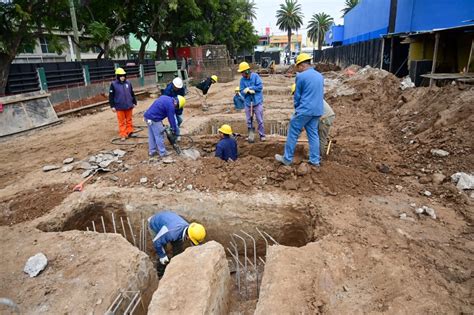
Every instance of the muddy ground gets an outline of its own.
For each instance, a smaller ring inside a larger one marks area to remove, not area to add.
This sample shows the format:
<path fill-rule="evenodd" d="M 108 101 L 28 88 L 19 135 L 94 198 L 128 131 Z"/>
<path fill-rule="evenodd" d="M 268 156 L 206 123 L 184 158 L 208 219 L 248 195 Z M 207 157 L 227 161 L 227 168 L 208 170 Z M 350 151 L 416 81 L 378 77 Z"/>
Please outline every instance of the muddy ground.
<path fill-rule="evenodd" d="M 272 274 L 289 276 L 304 271 L 289 282 L 268 275 L 264 283 L 273 297 L 283 295 L 289 306 L 298 304 L 297 313 L 344 313 L 353 311 L 367 313 L 445 313 L 474 312 L 472 267 L 474 263 L 473 210 L 473 191 L 459 191 L 449 178 L 455 172 L 474 173 L 474 89 L 454 86 L 400 90 L 400 80 L 382 70 L 360 69 L 354 76 L 342 71 L 325 73 L 325 93 L 337 116 L 331 132 L 332 147 L 319 172 L 307 166 L 307 142 L 300 140 L 295 164 L 289 168 L 274 162 L 274 154 L 283 152 L 285 136 L 271 135 L 266 142 L 246 143 L 244 134 L 238 138 L 240 155 L 236 162 L 225 163 L 213 157 L 217 135 L 212 135 L 212 126 L 229 121 L 235 129 L 245 131 L 244 114 L 232 108 L 233 89 L 239 81 L 212 86 L 208 96 L 209 112 L 202 112 L 195 92 L 188 95 L 183 132 L 192 135 L 194 146 L 201 154 L 200 159 L 192 160 L 173 154 L 170 163 L 148 161 L 147 144 L 119 145 L 110 143 L 117 135 L 116 116 L 106 107 L 85 116 L 66 116 L 60 125 L 0 140 L 0 223 L 3 229 L 35 228 L 42 217 L 55 217 L 55 211 L 78 195 L 101 191 L 108 200 L 114 195 L 123 207 L 134 200 L 179 210 L 206 219 L 202 212 L 212 204 L 212 213 L 222 211 L 223 221 L 232 213 L 245 214 L 247 222 L 254 212 L 257 223 L 265 220 L 264 212 L 284 204 L 285 211 L 277 212 L 277 220 L 295 220 L 294 214 L 302 211 L 302 224 L 312 228 L 311 234 L 289 230 L 284 233 L 274 232 L 281 244 L 301 246 L 312 240 L 303 250 L 292 249 L 277 265 L 271 265 Z M 119 148 L 127 152 L 120 162 L 110 165 L 111 172 L 98 174 L 85 185 L 85 193 L 72 192 L 72 187 L 82 180 L 82 170 L 42 172 L 42 166 L 53 164 L 60 165 L 66 157 L 87 161 L 90 156 Z M 280 74 L 264 78 L 266 121 L 285 124 L 293 112 L 289 89 L 294 80 Z M 142 115 L 154 99 L 149 98 L 139 102 L 134 117 L 136 125 L 143 125 Z M 322 265 L 333 274 L 332 285 L 319 292 L 322 274 L 318 270 Z M 415 209 L 425 205 L 436 210 L 436 219 L 415 213 Z M 18 297 L 17 292 L 4 283 L 0 288 L 0 296 Z M 446 157 L 432 156 L 431 149 L 442 149 L 451 153 Z M 10 236 L 1 246 L 3 251 L 16 243 Z M 261 301 L 258 312 L 271 312 L 272 308 Z M 221 226 L 229 233 L 239 225 L 232 223 Z M 213 226 L 211 236 L 222 239 L 221 233 Z M 226 206 L 225 194 L 232 194 L 231 206 Z M 255 203 L 243 202 L 241 213 L 235 201 L 239 199 Z M 251 313 L 255 307 L 254 303 L 240 311 Z M 136 138 L 128 142 L 146 142 L 146 138 Z M 28 293 L 22 292 L 21 300 L 26 302 Z M 272 280 L 280 285 L 271 289 Z M 301 294 L 286 294 L 301 289 Z M 180 198 L 187 205 L 180 208 Z M 57 216 L 68 216 L 58 210 Z M 260 202 L 271 206 L 259 207 Z M 138 134 L 146 136 L 146 129 Z"/>

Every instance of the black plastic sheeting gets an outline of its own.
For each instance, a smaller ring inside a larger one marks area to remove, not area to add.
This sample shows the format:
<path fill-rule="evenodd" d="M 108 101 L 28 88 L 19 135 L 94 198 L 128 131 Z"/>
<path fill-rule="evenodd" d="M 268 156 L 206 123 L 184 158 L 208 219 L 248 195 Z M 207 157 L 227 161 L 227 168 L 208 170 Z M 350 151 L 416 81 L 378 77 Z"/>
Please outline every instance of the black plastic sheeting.
<path fill-rule="evenodd" d="M 369 65 L 373 67 L 379 68 L 381 63 L 381 57 L 383 39 L 376 39 L 368 41 L 348 45 L 340 46 L 319 51 L 315 51 L 314 58 L 314 62 L 330 63 L 335 64 L 343 68 L 344 68 L 353 64 L 361 66 Z"/>

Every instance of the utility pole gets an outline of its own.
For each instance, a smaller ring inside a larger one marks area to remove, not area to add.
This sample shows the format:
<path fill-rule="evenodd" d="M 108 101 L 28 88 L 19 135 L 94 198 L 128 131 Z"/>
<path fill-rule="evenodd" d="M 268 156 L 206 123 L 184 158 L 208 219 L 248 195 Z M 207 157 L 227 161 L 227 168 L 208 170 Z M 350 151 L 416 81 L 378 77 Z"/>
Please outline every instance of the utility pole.
<path fill-rule="evenodd" d="M 81 61 L 81 52 L 79 46 L 79 39 L 77 22 L 75 10 L 74 5 L 74 0 L 69 0 L 71 18 L 72 22 L 72 28 L 73 28 L 75 44 L 73 45 L 75 51 L 76 61 Z"/>

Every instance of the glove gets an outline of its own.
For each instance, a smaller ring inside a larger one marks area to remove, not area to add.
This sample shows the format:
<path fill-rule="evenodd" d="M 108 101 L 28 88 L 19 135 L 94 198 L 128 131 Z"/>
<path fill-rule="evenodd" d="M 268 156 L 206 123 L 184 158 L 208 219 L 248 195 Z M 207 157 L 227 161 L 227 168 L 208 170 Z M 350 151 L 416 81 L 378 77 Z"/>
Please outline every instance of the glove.
<path fill-rule="evenodd" d="M 148 119 L 144 121 L 149 125 L 150 126 L 151 126 L 153 121 L 149 119 Z"/>
<path fill-rule="evenodd" d="M 255 90 L 253 90 L 249 89 L 248 92 L 248 93 L 253 94 L 255 94 Z"/>
<path fill-rule="evenodd" d="M 248 94 L 250 90 L 248 87 L 244 89 L 243 92 L 244 94 Z"/>
<path fill-rule="evenodd" d="M 159 259 L 159 260 L 162 265 L 167 265 L 165 264 L 169 263 L 169 259 L 166 255 L 165 257 Z"/>

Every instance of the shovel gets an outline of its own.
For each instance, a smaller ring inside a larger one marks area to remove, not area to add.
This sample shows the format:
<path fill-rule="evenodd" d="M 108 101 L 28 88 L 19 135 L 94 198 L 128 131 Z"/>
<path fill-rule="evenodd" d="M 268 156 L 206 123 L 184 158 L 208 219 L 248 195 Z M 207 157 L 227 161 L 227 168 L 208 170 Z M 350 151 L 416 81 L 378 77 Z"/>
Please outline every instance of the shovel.
<path fill-rule="evenodd" d="M 73 188 L 73 191 L 77 191 L 82 192 L 83 190 L 83 185 L 97 173 L 97 171 L 92 174 L 88 176 L 88 177 L 78 184 Z"/>
<path fill-rule="evenodd" d="M 255 141 L 255 130 L 253 126 L 253 111 L 254 101 L 254 97 L 252 94 L 251 98 L 250 119 L 253 127 L 249 128 L 248 135 L 248 142 L 250 143 L 254 143 Z"/>

